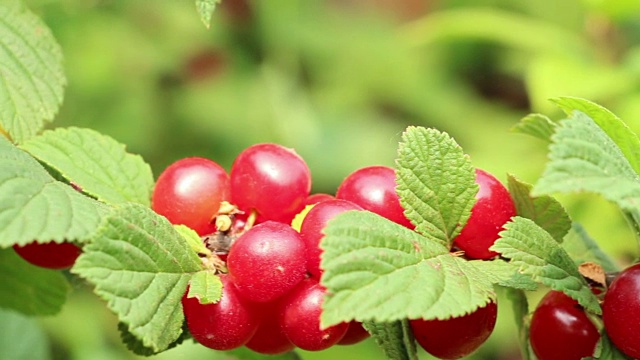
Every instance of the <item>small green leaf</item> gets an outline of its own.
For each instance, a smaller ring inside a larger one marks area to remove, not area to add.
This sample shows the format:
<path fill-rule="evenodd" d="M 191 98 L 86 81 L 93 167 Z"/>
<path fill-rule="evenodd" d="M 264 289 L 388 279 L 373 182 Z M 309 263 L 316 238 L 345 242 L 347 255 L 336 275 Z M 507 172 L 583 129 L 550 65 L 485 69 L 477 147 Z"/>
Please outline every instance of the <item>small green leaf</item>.
<path fill-rule="evenodd" d="M 580 264 L 586 262 L 593 262 L 602 266 L 605 271 L 610 272 L 619 271 L 620 269 L 612 259 L 600 248 L 595 240 L 591 238 L 582 225 L 578 223 L 573 223 L 572 228 L 562 245 L 566 251 L 570 254 L 576 264 Z"/>
<path fill-rule="evenodd" d="M 580 112 L 574 112 L 570 118 L 560 122 L 560 126 L 553 138 L 553 142 L 550 146 L 550 160 L 542 176 L 531 193 L 535 196 L 560 192 L 565 193 L 586 191 L 598 194 L 615 203 L 624 210 L 637 211 L 640 204 L 640 177 L 636 173 L 617 145 L 590 117 Z"/>
<path fill-rule="evenodd" d="M 511 129 L 513 132 L 525 134 L 533 136 L 545 141 L 550 141 L 551 137 L 555 131 L 557 124 L 547 117 L 547 116 L 539 114 L 530 114 L 526 116 L 517 124 Z"/>
<path fill-rule="evenodd" d="M 518 337 L 522 358 L 526 360 L 536 359 L 535 358 L 531 351 L 529 344 L 529 330 L 527 318 L 529 315 L 529 307 L 527 298 L 525 292 L 517 289 L 507 288 L 506 291 L 506 297 L 511 301 L 514 318 L 518 331 Z"/>
<path fill-rule="evenodd" d="M 72 128 L 49 130 L 23 143 L 21 147 L 38 159 L 56 170 L 66 179 L 81 188 L 83 192 L 91 195 L 102 201 L 109 203 L 135 202 L 149 206 L 154 179 L 150 168 L 140 156 L 127 153 L 124 145 L 107 136 L 90 129 Z"/>
<path fill-rule="evenodd" d="M 460 146 L 447 134 L 436 130 L 419 127 L 410 127 L 403 133 L 403 141 L 399 144 L 397 166 L 397 191 L 406 216 L 416 227 L 416 231 L 434 238 L 448 248 L 466 223 L 470 215 L 478 188 L 475 182 L 475 173 L 469 158 L 465 156 Z"/>
<path fill-rule="evenodd" d="M 366 211 L 351 211 L 339 215 L 328 223 L 320 246 L 324 251 L 321 265 L 324 270 L 322 281 L 328 293 L 323 306 L 322 325 L 328 326 L 353 320 L 363 321 L 390 322 L 407 318 L 442 319 L 466 314 L 488 303 L 496 295 L 489 276 L 478 269 L 482 269 L 466 260 L 449 253 L 449 249 L 437 241 L 424 237 L 417 233 L 377 215 Z"/>
<path fill-rule="evenodd" d="M 159 353 L 160 352 L 153 349 L 144 345 L 143 342 L 130 332 L 126 324 L 121 321 L 118 325 L 118 331 L 120 332 L 121 340 L 129 350 L 138 355 L 145 356 L 151 356 Z M 180 336 L 165 349 L 166 350 L 173 348 L 183 343 L 183 342 L 191 337 L 185 321 L 183 325 L 183 330 Z"/>
<path fill-rule="evenodd" d="M 363 322 L 363 325 L 375 341 L 382 349 L 388 359 L 401 360 L 418 360 L 415 340 L 410 328 L 409 323 L 406 319 L 390 322 L 380 323 L 372 321 Z"/>
<path fill-rule="evenodd" d="M 607 109 L 599 105 L 584 99 L 572 97 L 562 97 L 551 100 L 569 115 L 576 111 L 582 112 L 592 119 L 613 141 L 619 148 L 633 168 L 636 173 L 640 174 L 640 138 L 620 119 L 614 114 Z"/>
<path fill-rule="evenodd" d="M 51 359 L 51 354 L 50 346 L 47 335 L 35 319 L 27 317 L 15 312 L 0 308 L 0 359 L 5 360 L 47 360 Z"/>
<path fill-rule="evenodd" d="M 200 260 L 183 238 L 164 217 L 158 215 L 148 208 L 138 204 L 128 203 L 116 207 L 105 219 L 90 243 L 85 246 L 72 271 L 95 285 L 95 292 L 106 301 L 109 308 L 118 315 L 120 321 L 128 326 L 127 330 L 142 342 L 143 346 L 157 352 L 165 350 L 181 336 L 183 319 L 181 300 L 192 274 L 203 269 Z"/>
<path fill-rule="evenodd" d="M 28 315 L 52 315 L 58 313 L 64 304 L 70 288 L 66 279 L 62 273 L 58 271 L 37 267 L 25 261 L 12 249 L 0 249 L 0 278 L 2 278 L 2 285 L 0 289 L 0 307 L 13 309 Z"/>
<path fill-rule="evenodd" d="M 42 242 L 85 241 L 97 228 L 103 215 L 107 210 L 106 206 L 80 193 L 67 184 L 57 181 L 34 159 L 25 152 L 15 147 L 6 139 L 0 136 L 0 247 L 9 247 L 15 244 L 23 245 L 35 241 Z"/>
<path fill-rule="evenodd" d="M 531 196 L 532 185 L 523 182 L 519 180 L 512 175 L 508 176 L 508 185 L 509 191 L 514 201 L 518 215 L 532 220 L 554 237 L 554 239 L 560 243 L 571 228 L 571 219 L 562 205 L 557 200 L 550 196 L 546 195 L 535 197 Z"/>
<path fill-rule="evenodd" d="M 516 217 L 505 225 L 505 230 L 500 233 L 501 237 L 496 242 L 491 249 L 500 253 L 514 264 L 520 266 L 521 272 L 532 277 L 532 279 L 556 290 L 562 291 L 579 302 L 586 309 L 595 314 L 601 314 L 601 309 L 597 299 L 590 289 L 589 285 L 579 272 L 577 266 L 557 241 L 547 232 L 530 219 Z"/>
<path fill-rule="evenodd" d="M 62 61 L 62 51 L 47 26 L 35 15 L 26 8 L 22 1 L 7 0 L 0 3 L 0 128 L 4 128 L 16 142 L 21 143 L 38 133 L 46 123 L 53 119 L 63 99 L 63 92 L 66 81 Z"/>
<path fill-rule="evenodd" d="M 174 225 L 175 230 L 181 235 L 195 253 L 200 254 L 207 255 L 211 254 L 211 250 L 207 248 L 201 238 L 195 231 L 188 227 L 184 225 Z"/>
<path fill-rule="evenodd" d="M 211 27 L 210 26 L 212 16 L 217 6 L 222 0 L 196 0 L 196 7 L 202 21 L 207 28 Z"/>
<path fill-rule="evenodd" d="M 188 298 L 197 298 L 201 304 L 209 304 L 218 302 L 222 295 L 222 284 L 219 277 L 212 271 L 208 270 L 204 270 L 194 274 L 189 284 Z"/>

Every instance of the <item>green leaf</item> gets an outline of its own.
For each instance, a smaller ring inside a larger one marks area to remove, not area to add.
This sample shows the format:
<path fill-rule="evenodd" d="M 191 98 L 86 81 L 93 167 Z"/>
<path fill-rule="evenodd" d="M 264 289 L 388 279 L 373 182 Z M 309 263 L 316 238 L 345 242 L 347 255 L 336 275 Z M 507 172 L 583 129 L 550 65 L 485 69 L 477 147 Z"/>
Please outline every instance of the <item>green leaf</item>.
<path fill-rule="evenodd" d="M 466 223 L 470 215 L 478 188 L 475 182 L 475 173 L 469 158 L 465 156 L 460 146 L 447 134 L 436 130 L 419 127 L 408 127 L 398 148 L 399 157 L 397 164 L 397 191 L 406 216 L 416 227 L 416 231 L 434 238 L 448 248 Z"/>
<path fill-rule="evenodd" d="M 567 193 L 585 191 L 599 194 L 618 205 L 624 210 L 637 211 L 640 203 L 640 178 L 636 173 L 617 145 L 613 141 L 591 118 L 580 112 L 574 112 L 570 118 L 560 122 L 560 126 L 553 138 L 553 142 L 550 146 L 550 161 L 547 165 L 542 176 L 531 193 L 535 196 L 560 192 Z"/>
<path fill-rule="evenodd" d="M 0 360 L 47 360 L 51 359 L 50 350 L 50 345 L 47 336 L 35 319 L 24 316 L 18 313 L 0 308 Z"/>
<path fill-rule="evenodd" d="M 522 274 L 519 267 L 509 262 L 500 259 L 496 259 L 491 261 L 477 260 L 468 261 L 468 265 L 475 267 L 477 272 L 482 273 L 490 282 L 504 287 L 532 291 L 537 289 L 538 285 L 529 275 Z"/>
<path fill-rule="evenodd" d="M 102 201 L 109 203 L 135 202 L 149 206 L 154 179 L 150 167 L 140 156 L 127 153 L 124 145 L 107 136 L 90 129 L 72 128 L 50 130 L 23 143 L 21 147 L 43 162 L 57 171 L 66 179 L 81 188 L 83 192 L 91 195 Z"/>
<path fill-rule="evenodd" d="M 545 141 L 549 141 L 555 130 L 557 124 L 547 117 L 547 116 L 539 114 L 530 114 L 526 116 L 517 124 L 511 129 L 513 132 L 525 134 L 533 136 Z"/>
<path fill-rule="evenodd" d="M 605 330 L 603 330 L 599 341 L 594 354 L 594 359 L 603 360 L 632 360 L 632 358 L 625 355 L 612 343 Z"/>
<path fill-rule="evenodd" d="M 66 300 L 70 288 L 66 279 L 61 272 L 35 266 L 25 261 L 12 249 L 0 249 L 0 278 L 2 278 L 2 285 L 0 289 L 0 307 L 16 310 L 28 315 L 54 315 L 60 311 Z"/>
<path fill-rule="evenodd" d="M 514 201 L 518 215 L 532 220 L 546 231 L 553 236 L 555 240 L 561 243 L 571 228 L 571 219 L 560 202 L 550 196 L 546 195 L 535 197 L 531 195 L 532 185 L 523 182 L 519 180 L 512 175 L 508 176 L 508 185 L 509 191 Z"/>
<path fill-rule="evenodd" d="M 143 342 L 130 332 L 126 324 L 121 321 L 118 325 L 118 331 L 120 332 L 121 340 L 129 350 L 138 355 L 145 356 L 149 356 L 154 355 L 160 352 L 153 349 L 144 345 Z M 173 348 L 183 343 L 183 342 L 191 337 L 187 327 L 186 322 L 183 325 L 183 330 L 180 336 L 165 349 L 166 350 Z"/>
<path fill-rule="evenodd" d="M 353 320 L 363 321 L 390 322 L 407 318 L 443 319 L 468 313 L 484 305 L 496 296 L 489 276 L 473 263 L 449 253 L 449 249 L 438 242 L 424 237 L 417 233 L 377 215 L 366 211 L 350 211 L 339 215 L 329 222 L 320 245 L 324 251 L 321 266 L 325 270 L 321 280 L 328 294 L 323 305 L 322 324 L 328 326 Z"/>
<path fill-rule="evenodd" d="M 155 352 L 163 351 L 179 338 L 184 318 L 182 311 L 181 299 L 186 290 L 187 284 L 193 273 L 202 270 L 201 262 L 182 237 L 165 218 L 158 215 L 148 208 L 138 204 L 128 203 L 116 207 L 105 219 L 90 243 L 86 246 L 71 271 L 95 285 L 95 292 L 106 301 L 109 308 L 118 315 L 120 321 L 128 326 L 127 330 L 142 342 L 143 346 Z"/>
<path fill-rule="evenodd" d="M 8 140 L 0 136 L 0 247 L 9 247 L 15 244 L 23 245 L 34 241 L 43 242 L 58 242 L 68 241 L 83 242 L 95 231 L 99 224 L 102 216 L 107 210 L 104 205 L 80 193 L 67 184 L 57 181 L 34 159 L 26 153 L 12 145 Z"/>
<path fill-rule="evenodd" d="M 209 304 L 218 302 L 222 295 L 222 284 L 219 277 L 212 270 L 204 270 L 194 274 L 189 284 L 188 298 L 197 298 L 201 304 Z"/>
<path fill-rule="evenodd" d="M 208 255 L 212 253 L 205 245 L 200 236 L 195 231 L 188 227 L 184 225 L 174 225 L 175 230 L 181 235 L 195 253 L 200 254 Z"/>
<path fill-rule="evenodd" d="M 22 1 L 8 0 L 0 3 L 0 128 L 4 128 L 16 142 L 20 143 L 38 133 L 48 121 L 53 119 L 63 99 L 63 92 L 66 81 L 62 61 L 62 51 L 47 26 L 35 15 L 24 6 Z"/>
<path fill-rule="evenodd" d="M 372 321 L 363 322 L 363 325 L 375 341 L 382 349 L 388 359 L 401 360 L 418 360 L 415 340 L 410 328 L 409 323 L 406 319 L 390 322 L 380 323 Z"/>
<path fill-rule="evenodd" d="M 527 298 L 525 292 L 517 289 L 507 288 L 506 291 L 506 297 L 511 301 L 514 319 L 518 330 L 518 337 L 522 359 L 527 360 L 535 359 L 535 358 L 531 351 L 529 344 L 529 330 L 527 318 L 529 315 L 529 307 Z"/>
<path fill-rule="evenodd" d="M 214 11 L 217 6 L 222 0 L 196 0 L 196 7 L 202 21 L 207 28 L 210 28 L 211 19 Z"/>
<path fill-rule="evenodd" d="M 640 174 L 640 138 L 619 118 L 607 109 L 599 105 L 584 99 L 572 97 L 561 97 L 551 100 L 555 103 L 569 115 L 576 111 L 582 112 L 591 118 L 613 141 L 619 148 L 633 168 L 636 173 Z"/>
<path fill-rule="evenodd" d="M 593 262 L 601 265 L 606 272 L 613 272 L 621 270 L 612 259 L 600 248 L 595 240 L 591 238 L 582 225 L 578 223 L 573 223 L 572 228 L 562 245 L 566 251 L 570 254 L 576 264 L 580 264 L 586 262 Z"/>
<path fill-rule="evenodd" d="M 601 314 L 601 309 L 597 299 L 590 289 L 589 285 L 579 272 L 575 263 L 557 241 L 547 232 L 530 219 L 516 217 L 505 225 L 505 230 L 500 233 L 501 237 L 496 242 L 491 249 L 500 253 L 504 257 L 509 259 L 514 264 L 520 266 L 521 272 L 532 277 L 536 281 L 557 290 L 562 291 L 579 302 L 586 309 L 595 314 Z"/>

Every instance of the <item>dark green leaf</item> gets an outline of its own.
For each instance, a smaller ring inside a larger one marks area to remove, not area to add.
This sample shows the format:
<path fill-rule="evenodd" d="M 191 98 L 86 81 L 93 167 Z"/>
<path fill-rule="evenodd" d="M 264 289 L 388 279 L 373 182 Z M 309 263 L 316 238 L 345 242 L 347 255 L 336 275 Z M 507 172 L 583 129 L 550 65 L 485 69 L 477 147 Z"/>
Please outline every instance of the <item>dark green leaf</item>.
<path fill-rule="evenodd" d="M 408 320 L 399 320 L 397 321 L 382 323 L 371 321 L 364 322 L 363 325 L 375 341 L 382 349 L 388 359 L 401 360 L 418 360 L 415 340 L 411 331 Z"/>

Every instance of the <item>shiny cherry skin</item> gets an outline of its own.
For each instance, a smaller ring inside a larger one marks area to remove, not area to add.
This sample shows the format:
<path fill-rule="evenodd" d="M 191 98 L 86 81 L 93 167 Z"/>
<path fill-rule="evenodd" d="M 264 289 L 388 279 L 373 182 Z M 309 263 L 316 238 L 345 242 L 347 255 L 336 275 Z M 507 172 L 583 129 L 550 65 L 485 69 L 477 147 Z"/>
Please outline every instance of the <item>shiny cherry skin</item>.
<path fill-rule="evenodd" d="M 542 298 L 532 315 L 530 329 L 530 344 L 539 360 L 579 360 L 583 358 L 592 356 L 600 336 L 598 330 L 588 317 L 583 308 L 574 300 L 562 292 L 551 290 Z"/>
<path fill-rule="evenodd" d="M 189 330 L 194 339 L 206 347 L 217 350 L 230 350 L 245 345 L 257 331 L 259 323 L 259 317 L 253 309 L 253 304 L 239 296 L 234 286 L 227 275 L 223 273 L 220 277 L 223 285 L 222 296 L 219 302 L 211 304 L 200 304 L 196 298 L 188 298 L 186 292 L 182 299 L 183 310 Z"/>
<path fill-rule="evenodd" d="M 413 229 L 414 227 L 404 215 L 404 210 L 400 204 L 399 197 L 396 191 L 396 182 L 395 171 L 393 168 L 385 166 L 369 166 L 357 170 L 348 175 L 339 186 L 336 194 L 336 198 L 347 200 L 356 204 L 367 210 L 375 213 L 408 228 Z"/>
<path fill-rule="evenodd" d="M 50 242 L 46 243 L 39 243 L 33 242 L 23 246 L 15 245 L 13 247 L 17 254 L 30 263 L 40 267 L 58 270 L 68 269 L 73 266 L 76 260 L 80 255 L 82 251 L 80 247 L 72 243 L 65 242 L 61 243 Z"/>
<path fill-rule="evenodd" d="M 508 190 L 492 175 L 480 169 L 476 169 L 476 182 L 479 186 L 479 190 L 476 196 L 476 201 L 471 211 L 471 215 L 461 232 L 454 240 L 454 246 L 464 251 L 467 257 L 473 259 L 489 259 L 494 257 L 499 254 L 489 249 L 499 237 L 499 233 L 504 229 L 503 227 L 516 213 L 515 206 Z"/>
<path fill-rule="evenodd" d="M 444 320 L 426 320 L 420 319 L 414 320 L 410 320 L 410 325 L 417 342 L 423 349 L 432 355 L 441 359 L 457 359 L 469 355 L 482 345 L 486 341 L 493 331 L 497 317 L 497 306 L 496 302 L 491 302 L 484 306 L 469 314 Z"/>
<path fill-rule="evenodd" d="M 229 176 L 221 166 L 209 159 L 197 157 L 192 157 L 179 160 L 173 163 L 162 172 L 158 178 L 152 194 L 152 209 L 159 214 L 164 216 L 173 224 L 180 224 L 188 226 L 202 236 L 210 234 L 216 231 L 214 220 L 220 207 L 221 201 L 229 199 Z"/>
<path fill-rule="evenodd" d="M 632 358 L 640 358 L 640 264 L 635 264 L 625 269 L 616 276 L 604 296 L 603 309 L 603 316 L 604 326 L 611 341 L 625 354 Z"/>
<path fill-rule="evenodd" d="M 370 337 L 370 333 L 363 327 L 362 323 L 355 321 L 351 321 L 349 324 L 348 329 L 346 333 L 343 337 L 337 344 L 340 345 L 352 345 L 360 342 Z"/>
<path fill-rule="evenodd" d="M 280 300 L 269 303 L 257 304 L 259 306 L 258 310 L 262 315 L 261 321 L 255 334 L 246 345 L 246 347 L 258 353 L 269 355 L 274 355 L 286 353 L 294 349 L 295 347 L 283 332 L 280 322 L 280 317 L 279 310 L 282 305 Z"/>

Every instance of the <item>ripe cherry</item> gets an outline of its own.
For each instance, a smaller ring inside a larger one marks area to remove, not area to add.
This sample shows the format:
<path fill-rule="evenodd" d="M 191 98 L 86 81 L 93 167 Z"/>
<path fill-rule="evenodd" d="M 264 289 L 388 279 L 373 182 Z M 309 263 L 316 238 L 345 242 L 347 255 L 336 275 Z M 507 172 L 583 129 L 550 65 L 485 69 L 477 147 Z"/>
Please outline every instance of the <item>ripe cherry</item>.
<path fill-rule="evenodd" d="M 259 310 L 263 317 L 255 334 L 245 346 L 254 351 L 262 354 L 273 355 L 282 354 L 293 350 L 295 347 L 287 337 L 282 330 L 279 311 L 281 305 L 281 301 L 277 300 L 270 303 L 260 304 Z"/>
<path fill-rule="evenodd" d="M 339 186 L 336 195 L 337 198 L 350 201 L 368 210 L 406 227 L 413 229 L 414 227 L 404 215 L 404 210 L 400 204 L 398 195 L 395 190 L 396 186 L 395 170 L 393 168 L 384 166 L 371 166 L 359 169 L 347 176 Z"/>
<path fill-rule="evenodd" d="M 420 319 L 414 320 L 410 320 L 410 325 L 417 342 L 427 352 L 436 357 L 443 359 L 457 359 L 468 355 L 475 351 L 478 347 L 484 343 L 493 331 L 497 317 L 497 303 L 491 302 L 484 306 L 469 314 L 444 320 L 432 319 L 434 320 L 426 320 Z"/>
<path fill-rule="evenodd" d="M 173 163 L 162 172 L 157 181 L 152 196 L 152 208 L 159 214 L 164 216 L 173 224 L 182 224 L 191 228 L 200 235 L 206 235 L 216 231 L 214 219 L 218 212 L 221 201 L 229 199 L 229 178 L 225 170 L 218 164 L 208 159 L 197 157 L 191 157 L 179 160 Z"/>
<path fill-rule="evenodd" d="M 306 265 L 308 270 L 316 279 L 320 278 L 322 272 L 320 265 L 322 251 L 319 245 L 321 240 L 324 236 L 323 230 L 329 221 L 339 214 L 351 210 L 362 210 L 361 207 L 347 200 L 335 199 L 321 202 L 317 204 L 308 212 L 303 221 L 301 226 L 300 233 L 301 237 L 305 244 L 306 254 Z"/>
<path fill-rule="evenodd" d="M 304 206 L 304 200 L 309 196 L 311 185 L 311 177 L 309 168 L 301 157 L 291 149 L 276 144 L 266 143 L 250 146 L 240 153 L 233 163 L 230 174 L 232 202 L 245 212 L 250 213 L 252 209 L 258 212 L 261 221 L 272 220 L 289 224 L 293 218 Z"/>
<path fill-rule="evenodd" d="M 320 319 L 322 311 L 322 305 L 325 295 L 325 290 L 314 278 L 308 278 L 301 283 L 286 296 L 282 301 L 283 305 L 280 316 L 282 330 L 289 340 L 296 346 L 304 350 L 311 351 L 318 351 L 326 349 L 334 345 L 343 338 L 347 331 L 349 323 L 343 323 L 332 326 L 325 329 L 321 329 L 320 324 Z"/>
<path fill-rule="evenodd" d="M 309 195 L 305 200 L 304 203 L 305 206 L 309 205 L 313 205 L 327 200 L 331 200 L 335 199 L 335 197 L 329 194 L 323 193 L 317 193 Z"/>
<path fill-rule="evenodd" d="M 350 345 L 358 343 L 364 340 L 370 336 L 369 332 L 363 327 L 362 323 L 355 321 L 351 321 L 349 324 L 348 329 L 346 333 L 342 339 L 336 344 L 341 345 Z"/>
<path fill-rule="evenodd" d="M 238 237 L 231 246 L 227 259 L 227 266 L 231 277 L 241 295 L 250 300 L 257 302 L 270 302 L 283 295 L 289 291 L 305 278 L 306 269 L 305 247 L 297 231 L 293 230 L 289 225 L 273 221 L 267 221 L 253 227 Z"/>
<path fill-rule="evenodd" d="M 220 278 L 223 285 L 222 296 L 219 302 L 212 304 L 200 304 L 197 298 L 188 298 L 186 292 L 182 299 L 183 310 L 189 330 L 194 339 L 203 345 L 216 350 L 230 350 L 241 346 L 248 342 L 258 329 L 259 318 L 252 308 L 253 304 L 239 296 L 235 287 L 227 275 L 223 274 Z"/>
<path fill-rule="evenodd" d="M 471 211 L 471 215 L 461 232 L 454 240 L 454 246 L 464 251 L 466 256 L 473 259 L 489 259 L 494 257 L 499 254 L 489 249 L 499 237 L 499 233 L 503 230 L 503 226 L 517 213 L 512 199 L 507 189 L 492 175 L 480 169 L 476 169 L 476 182 L 479 186 L 479 190 L 476 196 L 476 201 Z"/>
<path fill-rule="evenodd" d="M 72 243 L 65 242 L 61 243 L 50 242 L 46 243 L 39 243 L 33 242 L 22 246 L 14 245 L 13 247 L 17 254 L 21 256 L 25 260 L 34 265 L 45 268 L 60 270 L 72 267 L 82 251 L 80 247 Z"/>
<path fill-rule="evenodd" d="M 531 319 L 530 332 L 530 343 L 539 360 L 579 360 L 593 355 L 599 336 L 598 330 L 585 313 L 584 308 L 563 292 L 552 290 L 545 295 L 536 308 Z"/>
<path fill-rule="evenodd" d="M 604 296 L 603 311 L 603 316 L 604 326 L 612 342 L 625 354 L 633 358 L 640 358 L 640 264 L 635 264 L 625 269 L 616 276 Z"/>

